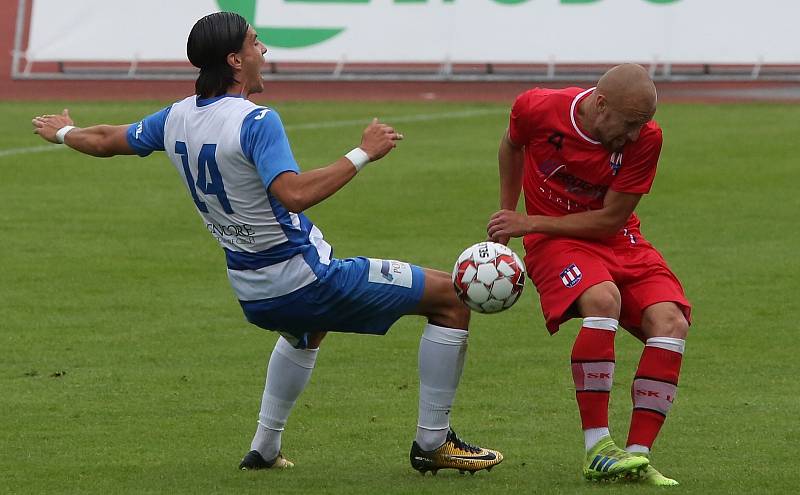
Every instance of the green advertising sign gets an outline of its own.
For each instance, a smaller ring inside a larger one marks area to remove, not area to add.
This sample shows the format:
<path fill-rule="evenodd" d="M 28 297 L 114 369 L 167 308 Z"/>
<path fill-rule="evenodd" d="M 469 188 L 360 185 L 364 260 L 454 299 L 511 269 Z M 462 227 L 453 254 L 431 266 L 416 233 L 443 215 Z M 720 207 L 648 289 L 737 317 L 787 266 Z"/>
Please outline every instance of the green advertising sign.
<path fill-rule="evenodd" d="M 345 27 L 317 27 L 313 28 L 303 27 L 285 27 L 263 26 L 256 25 L 255 18 L 256 4 L 258 0 L 217 0 L 221 10 L 235 12 L 243 16 L 254 28 L 263 42 L 269 46 L 283 48 L 301 48 L 314 45 L 325 41 L 344 31 Z M 342 3 L 347 4 L 362 3 L 368 3 L 370 0 L 283 0 L 287 3 Z"/>
<path fill-rule="evenodd" d="M 270 47 L 285 48 L 303 48 L 315 45 L 331 39 L 344 31 L 347 27 L 284 27 L 256 25 L 255 20 L 256 5 L 258 0 L 216 0 L 221 10 L 235 12 L 243 16 L 254 28 L 264 43 Z M 343 4 L 347 5 L 364 4 L 369 4 L 371 0 L 282 0 L 287 4 Z M 435 2 L 439 3 L 454 4 L 457 0 L 394 0 L 394 4 L 422 4 Z M 582 5 L 597 3 L 604 0 L 560 0 L 560 4 L 571 5 Z M 536 0 L 492 0 L 495 4 L 508 5 L 519 5 Z M 667 4 L 674 3 L 681 0 L 641 0 L 653 4 Z"/>

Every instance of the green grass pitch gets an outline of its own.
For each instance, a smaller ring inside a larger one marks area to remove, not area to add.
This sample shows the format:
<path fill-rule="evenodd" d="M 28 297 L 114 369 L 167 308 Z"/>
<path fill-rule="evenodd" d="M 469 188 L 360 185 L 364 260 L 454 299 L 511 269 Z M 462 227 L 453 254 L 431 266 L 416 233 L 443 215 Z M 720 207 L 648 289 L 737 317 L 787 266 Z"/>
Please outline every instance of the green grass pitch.
<path fill-rule="evenodd" d="M 29 132 L 32 115 L 59 112 L 64 103 L 0 103 L 0 167 L 2 247 L 0 253 L 0 493 L 432 493 L 630 493 L 652 489 L 587 484 L 579 477 L 583 446 L 567 358 L 577 326 L 574 321 L 550 338 L 544 328 L 533 286 L 510 312 L 473 318 L 468 359 L 453 413 L 453 425 L 465 440 L 502 450 L 507 458 L 495 471 L 468 476 L 446 471 L 423 478 L 410 468 L 407 457 L 415 426 L 417 403 L 416 353 L 422 318 L 403 318 L 385 338 L 332 333 L 324 343 L 312 381 L 299 400 L 284 435 L 284 451 L 297 465 L 293 471 L 241 473 L 235 468 L 255 429 L 266 364 L 276 336 L 246 324 L 227 282 L 222 253 L 204 229 L 179 178 L 163 154 L 100 160 L 66 150 L 24 153 L 10 152 L 43 144 Z M 800 291 L 798 161 L 800 154 L 800 106 L 764 105 L 662 105 L 657 115 L 666 137 L 655 188 L 638 207 L 645 235 L 658 246 L 682 281 L 695 309 L 677 401 L 656 445 L 653 465 L 682 482 L 680 493 L 795 493 L 798 478 L 794 447 L 800 444 L 797 348 Z M 359 143 L 361 127 L 375 115 L 395 122 L 407 138 L 389 157 L 370 166 L 335 197 L 307 212 L 341 257 L 361 255 L 399 259 L 447 270 L 464 247 L 483 238 L 487 220 L 497 205 L 496 147 L 506 124 L 506 106 L 486 104 L 289 102 L 277 104 L 302 169 L 328 164 Z M 611 415 L 613 435 L 623 444 L 630 412 L 629 389 L 640 345 L 621 331 Z M 133 122 L 166 102 L 69 104 L 77 124 Z"/>

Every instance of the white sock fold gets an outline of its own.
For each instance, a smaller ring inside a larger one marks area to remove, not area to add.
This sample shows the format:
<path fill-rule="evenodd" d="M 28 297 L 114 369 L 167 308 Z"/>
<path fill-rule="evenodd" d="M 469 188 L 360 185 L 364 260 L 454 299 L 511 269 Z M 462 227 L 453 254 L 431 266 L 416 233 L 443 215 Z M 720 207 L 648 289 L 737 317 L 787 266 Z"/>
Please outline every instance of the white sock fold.
<path fill-rule="evenodd" d="M 640 453 L 649 454 L 651 450 L 647 447 L 642 445 L 634 444 L 626 447 L 625 450 L 631 453 Z"/>
<path fill-rule="evenodd" d="M 617 320 L 612 318 L 600 317 L 584 317 L 582 323 L 582 327 L 609 331 L 616 332 L 619 324 Z"/>
<path fill-rule="evenodd" d="M 257 431 L 251 443 L 251 450 L 257 450 L 266 461 L 274 458 L 279 454 L 281 443 L 281 435 L 296 400 L 307 385 L 314 367 L 318 350 L 296 349 L 281 336 L 276 343 L 268 364 L 265 388 L 263 393 Z"/>
<path fill-rule="evenodd" d="M 443 444 L 449 430 L 449 415 L 463 368 L 467 347 L 468 331 L 443 327 L 428 323 L 424 329 L 419 348 L 419 369 L 420 383 L 419 414 L 416 441 L 423 450 L 434 450 Z"/>
<path fill-rule="evenodd" d="M 686 339 L 681 339 L 668 337 L 653 337 L 646 340 L 646 346 L 662 348 L 663 349 L 672 351 L 684 355 Z"/>
<path fill-rule="evenodd" d="M 314 368 L 317 355 L 319 349 L 295 349 L 284 337 L 280 337 L 276 343 L 274 350 L 294 363 L 299 366 L 308 369 L 312 369 Z"/>
<path fill-rule="evenodd" d="M 596 445 L 599 440 L 605 436 L 610 436 L 610 432 L 608 427 L 602 427 L 600 428 L 591 428 L 584 431 L 585 444 L 585 448 L 587 452 L 595 445 Z"/>

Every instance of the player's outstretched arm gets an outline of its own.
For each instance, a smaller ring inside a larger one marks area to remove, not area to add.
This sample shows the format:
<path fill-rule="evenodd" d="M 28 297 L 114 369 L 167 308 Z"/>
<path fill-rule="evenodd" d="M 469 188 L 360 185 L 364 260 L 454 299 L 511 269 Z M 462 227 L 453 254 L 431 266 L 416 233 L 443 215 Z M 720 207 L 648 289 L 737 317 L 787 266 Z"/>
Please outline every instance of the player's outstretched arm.
<path fill-rule="evenodd" d="M 391 126 L 381 123 L 375 118 L 372 123 L 364 130 L 359 148 L 365 153 L 362 164 L 358 156 L 344 156 L 328 166 L 298 174 L 290 173 L 284 173 L 275 178 L 270 187 L 270 191 L 291 212 L 298 213 L 315 205 L 326 199 L 347 184 L 366 163 L 378 160 L 383 157 L 396 147 L 398 141 L 403 139 L 403 135 L 398 132 Z"/>
<path fill-rule="evenodd" d="M 136 153 L 128 143 L 126 136 L 128 125 L 113 126 L 109 125 L 100 125 L 84 128 L 75 127 L 67 109 L 60 115 L 46 115 L 38 116 L 32 119 L 33 131 L 47 141 L 54 143 L 63 143 L 76 150 L 89 155 L 99 157 L 109 157 L 117 155 L 131 155 Z"/>
<path fill-rule="evenodd" d="M 531 233 L 539 233 L 557 236 L 597 239 L 607 238 L 616 234 L 625 224 L 641 198 L 641 194 L 622 193 L 610 190 L 606 194 L 603 207 L 599 209 L 556 217 L 536 215 L 529 216 L 523 213 L 507 210 L 500 210 L 492 216 L 487 228 L 487 233 L 492 240 L 506 236 L 519 237 Z"/>

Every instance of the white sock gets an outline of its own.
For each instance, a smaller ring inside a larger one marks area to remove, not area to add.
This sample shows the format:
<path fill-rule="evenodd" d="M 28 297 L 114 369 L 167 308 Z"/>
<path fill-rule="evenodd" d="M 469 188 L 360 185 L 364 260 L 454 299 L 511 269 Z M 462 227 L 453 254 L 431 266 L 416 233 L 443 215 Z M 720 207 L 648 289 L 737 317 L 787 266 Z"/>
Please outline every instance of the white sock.
<path fill-rule="evenodd" d="M 416 441 L 422 449 L 427 451 L 436 449 L 444 443 L 449 429 L 449 415 L 463 368 L 467 347 L 468 331 L 443 327 L 428 323 L 425 327 L 420 341 L 419 352 L 419 369 L 420 383 L 419 414 Z"/>
<path fill-rule="evenodd" d="M 675 352 L 683 355 L 685 351 L 686 340 L 682 339 L 667 337 L 653 337 L 646 340 L 646 346 L 656 347 Z"/>
<path fill-rule="evenodd" d="M 251 443 L 251 450 L 257 450 L 265 460 L 272 460 L 278 455 L 281 445 L 281 436 L 287 420 L 296 400 L 308 382 L 314 367 L 318 350 L 295 349 L 288 341 L 281 336 L 276 343 L 268 364 L 265 388 L 263 393 L 257 431 Z"/>
<path fill-rule="evenodd" d="M 599 440 L 605 436 L 610 436 L 610 432 L 608 427 L 603 427 L 601 428 L 593 428 L 584 430 L 585 444 L 585 448 L 587 452 L 595 445 L 596 445 Z"/>
<path fill-rule="evenodd" d="M 632 453 L 640 453 L 649 454 L 651 450 L 647 447 L 642 445 L 634 444 L 635 445 L 631 445 L 627 446 L 625 450 Z"/>

